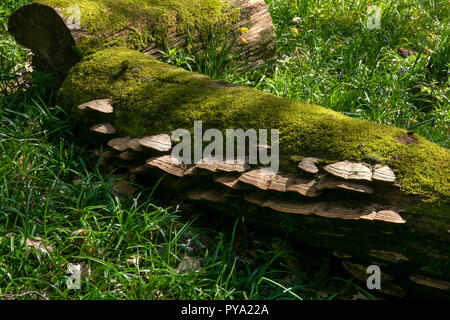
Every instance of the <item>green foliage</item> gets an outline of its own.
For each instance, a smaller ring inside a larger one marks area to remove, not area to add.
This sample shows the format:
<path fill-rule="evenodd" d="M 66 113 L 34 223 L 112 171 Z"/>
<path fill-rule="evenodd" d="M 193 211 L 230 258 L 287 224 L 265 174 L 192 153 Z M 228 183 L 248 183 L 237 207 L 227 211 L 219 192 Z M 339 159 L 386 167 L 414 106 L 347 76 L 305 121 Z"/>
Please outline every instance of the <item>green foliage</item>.
<path fill-rule="evenodd" d="M 219 32 L 215 26 L 207 36 L 203 44 L 204 48 L 197 50 L 192 53 L 195 66 L 195 71 L 216 79 L 223 78 L 230 74 L 231 74 L 244 67 L 245 63 L 237 61 L 242 52 L 243 47 L 233 52 L 238 36 L 237 32 L 230 32 L 226 34 L 221 27 Z M 196 46 L 190 32 L 190 28 L 188 26 L 188 40 L 192 51 Z"/>
<path fill-rule="evenodd" d="M 50 92 L 52 92 L 55 88 L 54 79 L 52 74 L 39 71 L 34 71 L 32 75 L 32 82 L 37 85 L 39 96 L 44 97 L 48 96 Z"/>
<path fill-rule="evenodd" d="M 267 92 L 324 106 L 354 117 L 388 124 L 412 130 L 432 141 L 447 147 L 450 140 L 449 121 L 450 103 L 448 95 L 448 74 L 450 57 L 449 34 L 450 5 L 444 0 L 431 1 L 413 0 L 391 1 L 295 1 L 267 0 L 276 30 L 279 59 L 275 64 L 267 66 L 266 70 L 233 75 L 235 83 L 250 85 Z M 373 4 L 381 9 L 381 29 L 367 29 L 368 9 Z M 400 47 L 416 51 L 416 55 L 403 58 L 396 52 Z"/>
<path fill-rule="evenodd" d="M 19 48 L 14 40 L 7 32 L 7 18 L 12 11 L 24 4 L 30 2 L 26 0 L 4 0 L 0 7 L 0 96 L 0 102 L 2 96 L 7 94 L 13 89 L 17 89 L 23 86 L 22 85 L 17 76 L 17 72 L 24 68 L 27 58 L 27 54 L 23 49 Z"/>
<path fill-rule="evenodd" d="M 419 194 L 427 198 L 448 198 L 450 193 L 448 181 L 450 168 L 446 165 L 450 160 L 450 151 L 417 136 L 417 144 L 402 145 L 397 139 L 407 134 L 406 130 L 349 117 L 326 108 L 276 96 L 246 86 L 226 85 L 210 78 L 168 65 L 135 50 L 123 49 L 107 49 L 86 57 L 71 70 L 58 93 L 58 101 L 62 107 L 83 121 L 82 113 L 75 107 L 85 102 L 104 97 L 110 98 L 115 107 L 114 119 L 110 121 L 122 136 L 140 137 L 165 132 L 169 133 L 179 128 L 184 128 L 193 131 L 194 121 L 201 120 L 204 129 L 215 128 L 224 131 L 228 128 L 254 129 L 271 128 L 279 129 L 280 138 L 279 143 L 280 157 L 287 160 L 291 157 L 315 155 L 323 159 L 339 161 L 343 160 L 377 162 L 388 165 L 396 171 L 399 183 L 405 192 Z M 123 61 L 129 61 L 129 68 L 121 77 L 111 80 L 111 74 L 120 67 Z"/>
<path fill-rule="evenodd" d="M 174 48 L 170 49 L 166 52 L 160 51 L 160 53 L 162 53 L 164 57 L 164 61 L 168 63 L 176 66 L 190 71 L 194 71 L 192 68 L 191 64 L 195 62 L 193 58 L 182 49 L 178 48 Z"/>
<path fill-rule="evenodd" d="M 198 72 L 216 79 L 225 79 L 239 70 L 244 69 L 248 62 L 240 62 L 244 45 L 243 43 L 239 50 L 233 50 L 239 38 L 238 32 L 223 31 L 227 28 L 218 28 L 216 26 L 205 36 L 203 40 L 198 39 L 194 40 L 188 25 L 187 29 L 188 49 L 176 48 L 171 49 L 167 52 L 162 52 L 165 57 L 165 62 L 172 64 L 190 71 Z"/>

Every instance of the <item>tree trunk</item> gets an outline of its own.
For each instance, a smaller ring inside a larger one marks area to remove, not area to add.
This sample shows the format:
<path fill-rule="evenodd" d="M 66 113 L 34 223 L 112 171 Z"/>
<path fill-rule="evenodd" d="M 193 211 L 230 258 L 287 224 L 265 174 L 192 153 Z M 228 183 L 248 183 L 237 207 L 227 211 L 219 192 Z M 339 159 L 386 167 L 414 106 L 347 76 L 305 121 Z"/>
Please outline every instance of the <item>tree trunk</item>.
<path fill-rule="evenodd" d="M 47 0 L 26 5 L 18 9 L 10 18 L 8 24 L 9 31 L 19 43 L 32 50 L 34 54 L 34 66 L 41 70 L 51 72 L 55 75 L 57 86 L 61 83 L 68 71 L 84 56 L 105 48 L 121 46 L 141 51 L 156 57 L 161 56 L 160 50 L 166 51 L 170 48 L 187 48 L 188 44 L 187 37 L 188 25 L 194 40 L 201 47 L 204 39 L 213 29 L 218 33 L 224 33 L 231 38 L 239 36 L 234 49 L 244 47 L 245 60 L 255 67 L 275 55 L 276 41 L 273 24 L 267 6 L 263 0 L 238 0 L 234 1 L 212 0 L 146 0 L 134 0 L 126 1 L 104 0 L 95 1 Z"/>
<path fill-rule="evenodd" d="M 58 103 L 73 115 L 81 135 L 105 146 L 103 157 L 106 170 L 118 169 L 118 173 L 129 180 L 141 184 L 155 183 L 162 173 L 168 172 L 161 185 L 172 198 L 190 200 L 219 212 L 241 214 L 271 229 L 288 230 L 295 240 L 332 252 L 344 260 L 344 267 L 359 279 L 367 279 L 366 266 L 378 264 L 382 271 L 382 292 L 402 297 L 411 291 L 436 290 L 448 295 L 449 277 L 450 220 L 448 212 L 450 151 L 402 129 L 347 117 L 325 108 L 267 94 L 253 88 L 233 85 L 168 65 L 136 51 L 123 49 L 107 49 L 85 58 L 70 71 L 58 94 Z M 259 165 L 199 162 L 193 166 L 174 162 L 170 152 L 173 142 L 169 137 L 175 129 L 184 128 L 192 132 L 195 120 L 203 120 L 203 132 L 209 128 L 226 129 L 279 129 L 280 172 L 271 175 L 261 171 Z M 130 195 L 136 190 L 121 183 L 122 190 Z"/>

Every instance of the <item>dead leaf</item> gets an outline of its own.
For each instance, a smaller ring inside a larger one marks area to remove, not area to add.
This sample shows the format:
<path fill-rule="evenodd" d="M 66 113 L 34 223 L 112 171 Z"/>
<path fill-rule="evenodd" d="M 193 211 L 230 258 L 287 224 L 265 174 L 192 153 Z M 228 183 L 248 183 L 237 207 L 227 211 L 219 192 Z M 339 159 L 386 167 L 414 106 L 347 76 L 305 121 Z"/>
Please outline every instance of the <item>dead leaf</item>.
<path fill-rule="evenodd" d="M 406 48 L 398 48 L 397 53 L 403 58 L 405 58 L 409 56 L 415 55 L 418 53 L 414 51 Z"/>
<path fill-rule="evenodd" d="M 140 256 L 138 255 L 133 255 L 125 261 L 129 262 L 128 263 L 136 265 L 139 265 L 140 260 Z"/>
<path fill-rule="evenodd" d="M 4 298 L 6 300 L 16 300 L 23 297 L 33 295 L 40 298 L 38 299 L 41 300 L 51 300 L 44 294 L 40 293 L 36 291 L 29 291 L 19 294 L 2 294 L 1 293 L 0 298 Z"/>
<path fill-rule="evenodd" d="M 80 229 L 76 230 L 71 233 L 71 237 L 80 236 L 78 237 L 83 237 L 87 235 L 86 230 L 84 229 Z"/>
<path fill-rule="evenodd" d="M 156 290 L 154 294 L 154 297 L 157 299 L 163 299 L 164 297 L 163 293 L 161 291 L 157 290 Z"/>
<path fill-rule="evenodd" d="M 32 248 L 36 249 L 39 253 L 49 253 L 55 251 L 52 247 L 47 245 L 43 243 L 44 239 L 37 237 L 35 238 L 27 238 L 26 241 L 26 251 L 25 256 L 27 259 L 30 252 L 31 252 Z"/>
<path fill-rule="evenodd" d="M 415 144 L 419 143 L 418 142 L 418 140 L 414 137 L 408 134 L 404 134 L 404 135 L 396 139 L 399 142 L 406 145 Z"/>
<path fill-rule="evenodd" d="M 19 166 L 22 166 L 23 164 L 23 160 L 24 158 L 22 154 L 19 158 L 18 162 Z M 30 170 L 32 165 L 31 166 L 31 162 L 32 161 L 28 160 L 27 165 L 27 170 Z"/>
<path fill-rule="evenodd" d="M 89 263 L 84 262 L 80 262 L 82 263 L 76 264 L 69 263 L 67 270 L 68 273 L 75 275 L 79 275 L 81 279 L 84 278 L 89 278 L 91 274 L 91 269 L 88 264 Z"/>

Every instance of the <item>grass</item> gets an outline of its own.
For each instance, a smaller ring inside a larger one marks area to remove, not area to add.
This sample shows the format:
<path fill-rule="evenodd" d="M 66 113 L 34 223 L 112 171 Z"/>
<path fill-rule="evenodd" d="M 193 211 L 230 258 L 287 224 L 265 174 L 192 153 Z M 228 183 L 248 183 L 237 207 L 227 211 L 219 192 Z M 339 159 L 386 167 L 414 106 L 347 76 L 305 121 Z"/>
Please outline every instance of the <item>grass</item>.
<path fill-rule="evenodd" d="M 195 42 L 191 34 L 189 26 L 187 27 L 188 32 L 189 52 L 179 48 L 168 49 L 168 52 L 160 51 L 164 56 L 165 61 L 178 67 L 184 68 L 190 71 L 195 71 L 213 78 L 225 78 L 230 75 L 245 67 L 246 63 L 236 63 L 238 56 L 242 54 L 244 47 L 242 46 L 238 51 L 232 52 L 238 39 L 238 34 L 230 35 L 220 31 L 217 27 L 209 33 L 203 41 L 203 48 L 193 49 L 196 47 Z"/>
<path fill-rule="evenodd" d="M 449 124 L 448 69 L 450 58 L 449 33 L 449 6 L 447 1 L 340 1 L 333 4 L 328 1 L 299 1 L 296 9 L 291 3 L 271 0 L 269 6 L 277 26 L 278 50 L 282 57 L 274 67 L 273 77 L 264 77 L 257 72 L 249 83 L 266 91 L 292 98 L 299 99 L 328 107 L 354 117 L 375 121 L 413 130 L 432 141 L 449 147 Z M 381 11 L 380 29 L 369 30 L 366 26 L 368 5 L 378 5 Z M 403 59 L 397 52 L 398 48 L 414 50 L 416 54 Z"/>
<path fill-rule="evenodd" d="M 295 259 L 295 255 L 285 242 L 278 250 L 263 246 L 254 250 L 252 260 L 244 257 L 250 253 L 237 247 L 246 247 L 241 228 L 242 221 L 238 220 L 228 228 L 206 229 L 193 218 L 174 208 L 164 208 L 154 205 L 153 189 L 145 190 L 136 199 L 120 200 L 114 188 L 114 178 L 101 175 L 93 155 L 91 164 L 85 162 L 91 152 L 79 148 L 70 133 L 70 120 L 58 107 L 47 108 L 43 101 L 23 97 L 25 104 L 4 105 L 1 121 L 0 160 L 0 295 L 11 295 L 35 291 L 51 299 L 256 299 L 272 297 L 289 298 L 291 293 L 285 293 L 275 285 L 297 284 L 296 295 L 301 295 L 302 287 L 317 290 L 318 286 L 285 266 L 286 259 Z M 81 282 L 81 290 L 71 290 L 66 286 L 69 264 L 82 266 L 91 274 Z M 37 248 L 30 247 L 29 240 L 38 241 Z M 188 267 L 192 264 L 199 264 L 200 270 Z M 286 276 L 296 279 L 287 282 Z"/>
<path fill-rule="evenodd" d="M 142 190 L 135 199 L 121 199 L 115 189 L 116 179 L 102 174 L 96 153 L 83 147 L 72 134 L 70 117 L 51 103 L 52 88 L 47 73 L 25 73 L 29 56 L 6 32 L 7 16 L 27 0 L 5 0 L 0 7 L 0 299 L 19 298 L 82 299 L 321 299 L 348 298 L 362 289 L 333 271 L 332 261 L 292 248 L 285 239 L 272 237 L 250 230 L 242 217 L 231 221 L 222 216 L 212 223 L 179 208 L 160 203 L 157 186 Z M 449 147 L 449 131 L 448 66 L 449 60 L 448 4 L 444 1 L 293 1 L 267 0 L 276 28 L 278 43 L 278 60 L 261 68 L 238 73 L 232 63 L 223 58 L 229 53 L 227 45 L 220 48 L 215 37 L 210 37 L 209 51 L 204 55 L 185 53 L 175 48 L 166 53 L 166 60 L 179 66 L 196 70 L 236 83 L 250 85 L 274 94 L 319 104 L 352 116 L 410 129 L 443 146 Z M 369 3 L 381 7 L 381 29 L 368 30 L 365 26 Z M 85 269 L 80 290 L 70 290 L 66 283 L 70 276 L 67 272 L 70 264 Z M 418 53 L 402 59 L 396 51 L 400 46 Z M 38 249 L 29 247 L 33 238 Z"/>
<path fill-rule="evenodd" d="M 432 141 L 449 147 L 449 125 L 448 70 L 450 58 L 449 33 L 450 7 L 446 1 L 405 0 L 401 1 L 299 1 L 296 8 L 293 0 L 284 2 L 271 0 L 268 3 L 277 28 L 278 51 L 282 58 L 275 64 L 273 77 L 265 77 L 260 73 L 254 74 L 249 83 L 269 92 L 325 106 L 348 115 L 413 130 Z M 370 4 L 380 7 L 380 29 L 367 29 L 367 14 Z M 399 48 L 407 48 L 418 53 L 403 59 L 397 52 Z M 242 80 L 247 81 L 249 77 L 245 75 Z"/>
<path fill-rule="evenodd" d="M 191 57 L 184 52 L 173 50 L 168 61 L 182 67 L 240 84 L 252 86 L 273 94 L 325 106 L 353 117 L 374 121 L 412 130 L 432 141 L 446 147 L 450 147 L 449 114 L 450 102 L 448 97 L 449 81 L 448 77 L 450 56 L 449 28 L 450 6 L 447 1 L 419 0 L 385 1 L 324 1 L 320 0 L 298 1 L 266 0 L 276 29 L 278 59 L 258 69 L 245 72 L 214 73 L 195 66 L 206 63 L 202 57 Z M 374 14 L 367 9 L 371 6 L 378 6 L 380 13 L 380 29 L 369 29 L 367 25 L 368 17 Z M 398 49 L 408 49 L 416 53 L 406 57 L 399 56 Z M 222 53 L 218 44 L 212 44 L 208 48 L 216 49 L 217 54 Z"/>

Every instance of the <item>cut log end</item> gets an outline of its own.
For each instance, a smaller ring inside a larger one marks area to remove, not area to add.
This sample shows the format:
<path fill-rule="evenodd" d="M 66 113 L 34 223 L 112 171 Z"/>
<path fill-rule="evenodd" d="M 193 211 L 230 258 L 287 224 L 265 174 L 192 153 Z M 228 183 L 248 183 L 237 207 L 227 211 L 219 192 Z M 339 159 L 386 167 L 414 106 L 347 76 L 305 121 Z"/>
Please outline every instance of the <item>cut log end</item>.
<path fill-rule="evenodd" d="M 70 69 L 79 61 L 79 57 L 73 49 L 75 45 L 75 41 L 69 29 L 57 11 L 52 7 L 38 3 L 32 3 L 23 6 L 13 13 L 8 20 L 8 30 L 15 38 L 18 43 L 32 50 L 34 54 L 33 63 L 37 70 L 48 71 L 52 72 L 55 77 L 56 85 L 60 84 Z"/>
<path fill-rule="evenodd" d="M 123 11 L 118 7 L 109 5 L 108 1 L 97 0 L 99 7 L 93 11 L 89 6 L 82 6 L 76 7 L 81 18 L 80 22 L 74 21 L 73 14 L 69 9 L 73 6 L 74 2 L 62 0 L 28 4 L 21 7 L 11 16 L 8 22 L 8 29 L 18 42 L 33 51 L 35 58 L 33 62 L 37 70 L 48 71 L 55 74 L 58 87 L 71 68 L 80 60 L 80 56 L 99 49 L 109 42 L 119 41 L 124 45 L 156 57 L 161 56 L 160 51 L 167 47 L 182 47 L 186 45 L 187 35 L 177 25 L 179 19 L 173 19 L 165 26 L 158 25 L 159 16 L 169 15 L 180 17 L 187 14 L 193 15 L 192 34 L 202 33 L 198 30 L 196 19 L 212 29 L 216 25 L 220 29 L 219 22 L 228 17 L 235 10 L 235 6 L 240 8 L 241 14 L 233 23 L 236 28 L 245 26 L 247 30 L 241 37 L 246 44 L 239 41 L 235 43 L 233 50 L 243 49 L 243 55 L 237 58 L 247 61 L 253 66 L 260 65 L 276 54 L 276 37 L 272 20 L 264 0 L 243 0 L 233 1 L 234 5 L 222 10 L 223 16 L 217 16 L 216 7 L 221 1 L 215 0 L 211 6 L 211 0 L 200 1 L 194 8 L 188 3 L 173 6 L 169 6 L 163 1 L 147 1 L 145 6 L 140 5 L 139 1 L 130 1 L 130 7 L 140 8 L 139 18 L 135 19 L 134 15 Z M 118 32 L 120 25 L 114 23 L 106 24 L 98 24 L 99 21 L 108 21 L 118 14 L 129 22 L 126 28 L 141 30 L 146 27 L 145 39 L 136 46 L 134 41 L 130 41 L 129 29 Z M 152 39 L 148 35 L 157 35 L 162 32 L 166 35 L 168 43 Z M 200 16 L 193 16 L 199 12 L 209 17 L 204 19 Z M 82 19 L 86 16 L 90 16 L 89 21 Z M 203 6 L 202 11 L 196 8 Z M 102 32 L 97 31 L 103 27 Z M 101 46 L 95 45 L 101 42 Z"/>

